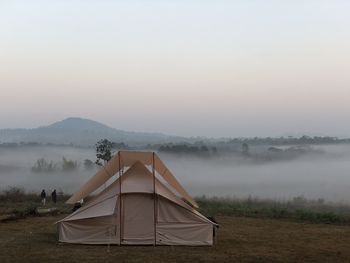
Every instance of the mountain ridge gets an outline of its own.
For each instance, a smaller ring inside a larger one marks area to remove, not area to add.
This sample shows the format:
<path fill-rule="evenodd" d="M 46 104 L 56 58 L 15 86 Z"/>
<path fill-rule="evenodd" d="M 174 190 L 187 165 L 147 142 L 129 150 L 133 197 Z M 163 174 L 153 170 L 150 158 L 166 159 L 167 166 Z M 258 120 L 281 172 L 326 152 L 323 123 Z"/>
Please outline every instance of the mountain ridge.
<path fill-rule="evenodd" d="M 99 140 L 105 138 L 115 142 L 123 142 L 132 145 L 137 145 L 155 143 L 162 143 L 172 141 L 185 140 L 185 137 L 172 136 L 159 133 L 128 131 L 116 129 L 102 123 L 89 119 L 77 117 L 69 117 L 67 118 L 48 125 L 30 129 L 21 128 L 7 129 L 0 129 L 0 142 L 31 142 L 44 143 L 67 144 L 72 144 L 78 146 L 92 146 Z"/>
<path fill-rule="evenodd" d="M 99 122 L 89 119 L 77 117 L 69 117 L 67 118 L 53 123 L 49 125 L 45 126 L 37 127 L 40 128 L 48 128 L 67 129 L 94 129 L 92 130 L 115 129 Z"/>

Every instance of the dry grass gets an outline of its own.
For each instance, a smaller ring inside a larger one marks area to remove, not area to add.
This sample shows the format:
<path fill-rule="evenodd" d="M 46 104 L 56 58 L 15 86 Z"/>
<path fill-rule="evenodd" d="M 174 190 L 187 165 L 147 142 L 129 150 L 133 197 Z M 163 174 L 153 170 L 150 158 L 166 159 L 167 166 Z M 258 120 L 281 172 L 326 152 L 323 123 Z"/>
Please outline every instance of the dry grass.
<path fill-rule="evenodd" d="M 0 262 L 80 262 L 203 262 L 350 262 L 350 226 L 319 224 L 312 224 L 273 219 L 251 218 L 229 216 L 217 218 L 221 225 L 216 246 L 212 247 L 153 247 L 139 246 L 135 247 L 103 246 L 70 245 L 57 243 L 56 226 L 52 224 L 63 216 L 31 217 L 21 220 L 0 224 Z"/>

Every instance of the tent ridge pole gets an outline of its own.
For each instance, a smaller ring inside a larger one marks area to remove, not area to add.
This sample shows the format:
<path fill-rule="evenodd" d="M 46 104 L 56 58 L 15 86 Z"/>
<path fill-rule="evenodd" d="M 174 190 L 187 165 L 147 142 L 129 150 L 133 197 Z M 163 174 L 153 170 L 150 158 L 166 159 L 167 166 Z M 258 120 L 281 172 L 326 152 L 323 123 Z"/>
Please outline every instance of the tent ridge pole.
<path fill-rule="evenodd" d="M 155 152 L 153 152 L 152 157 L 152 165 L 153 183 L 153 190 L 154 208 L 154 245 L 155 247 L 157 243 L 156 240 L 156 229 L 157 219 L 156 198 L 156 189 L 155 170 Z"/>

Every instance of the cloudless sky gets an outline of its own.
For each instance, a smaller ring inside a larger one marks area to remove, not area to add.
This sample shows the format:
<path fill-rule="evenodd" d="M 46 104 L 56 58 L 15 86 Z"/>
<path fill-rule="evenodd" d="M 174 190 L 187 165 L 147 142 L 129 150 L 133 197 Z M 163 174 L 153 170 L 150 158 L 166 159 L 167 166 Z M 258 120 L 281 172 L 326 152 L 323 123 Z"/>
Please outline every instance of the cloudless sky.
<path fill-rule="evenodd" d="M 172 0 L 136 1 L 66 0 L 46 1 L 24 0 L 0 0 L 0 128 L 24 127 L 29 128 L 48 124 L 72 116 L 90 118 L 120 129 L 138 131 L 153 131 L 186 136 L 202 135 L 207 136 L 275 136 L 306 133 L 320 135 L 350 136 L 350 1 L 275 0 L 199 1 Z"/>

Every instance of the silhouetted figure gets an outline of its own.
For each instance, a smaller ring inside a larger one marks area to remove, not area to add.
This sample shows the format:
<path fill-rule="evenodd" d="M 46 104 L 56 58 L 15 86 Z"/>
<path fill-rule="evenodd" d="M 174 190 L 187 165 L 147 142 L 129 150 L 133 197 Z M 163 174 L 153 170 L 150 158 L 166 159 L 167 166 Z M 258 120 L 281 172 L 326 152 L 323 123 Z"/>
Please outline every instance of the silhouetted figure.
<path fill-rule="evenodd" d="M 46 193 L 44 189 L 43 189 L 40 195 L 42 200 L 42 203 L 45 207 L 46 201 Z"/>
<path fill-rule="evenodd" d="M 57 201 L 57 198 L 56 189 L 54 189 L 51 194 L 52 201 L 55 205 Z"/>

